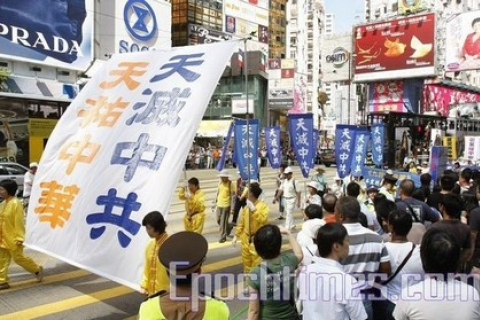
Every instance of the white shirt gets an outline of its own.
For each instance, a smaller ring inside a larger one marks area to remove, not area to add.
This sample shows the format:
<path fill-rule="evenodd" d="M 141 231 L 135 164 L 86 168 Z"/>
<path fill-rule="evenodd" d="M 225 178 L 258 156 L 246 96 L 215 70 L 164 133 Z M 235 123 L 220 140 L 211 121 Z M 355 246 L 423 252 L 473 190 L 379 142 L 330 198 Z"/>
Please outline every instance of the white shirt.
<path fill-rule="evenodd" d="M 393 303 L 396 304 L 403 288 L 409 287 L 422 281 L 424 277 L 424 273 L 420 256 L 420 247 L 417 245 L 408 261 L 399 273 L 387 284 L 386 288 L 387 290 L 382 292 L 382 295 L 388 299 Z M 391 272 L 392 276 L 396 271 L 398 267 L 404 260 L 412 248 L 412 242 L 400 243 L 396 243 L 388 242 L 384 244 L 387 249 L 390 258 Z"/>
<path fill-rule="evenodd" d="M 315 195 L 306 195 L 304 204 L 303 205 L 303 209 L 305 209 L 308 205 L 313 204 L 315 204 L 321 206 L 322 204 L 322 202 L 320 196 L 317 194 L 313 194 Z M 306 201 L 308 200 L 309 202 Z"/>
<path fill-rule="evenodd" d="M 33 182 L 35 175 L 30 172 L 32 171 L 27 171 L 24 176 L 23 195 L 25 198 L 30 196 L 33 183 Z"/>
<path fill-rule="evenodd" d="M 313 257 L 314 263 L 304 267 L 298 277 L 297 285 L 299 290 L 299 298 L 303 304 L 303 320 L 348 320 L 350 319 L 361 320 L 367 319 L 367 315 L 362 300 L 356 280 L 351 276 L 343 272 L 342 266 L 336 261 L 319 257 Z"/>
<path fill-rule="evenodd" d="M 425 280 L 410 287 L 402 289 L 401 298 L 397 303 L 393 315 L 396 320 L 441 320 L 446 319 L 450 320 L 459 319 L 465 320 L 480 319 L 480 299 L 477 290 L 463 282 L 454 280 L 449 280 L 448 282 L 438 281 L 427 276 Z"/>
<path fill-rule="evenodd" d="M 291 180 L 285 179 L 283 180 L 281 185 L 279 189 L 284 191 L 283 192 L 283 196 L 286 198 L 296 198 L 296 191 L 300 193 L 299 185 L 298 187 L 298 183 L 294 178 L 290 179 Z"/>

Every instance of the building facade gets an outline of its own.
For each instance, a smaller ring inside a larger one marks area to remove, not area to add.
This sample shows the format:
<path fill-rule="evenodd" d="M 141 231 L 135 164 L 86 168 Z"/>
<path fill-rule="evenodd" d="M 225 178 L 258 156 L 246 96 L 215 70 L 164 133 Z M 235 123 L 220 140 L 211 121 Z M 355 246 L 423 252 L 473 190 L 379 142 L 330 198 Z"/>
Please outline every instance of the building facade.
<path fill-rule="evenodd" d="M 301 92 L 303 103 L 302 108 L 295 104 L 293 108 L 297 112 L 311 112 L 314 116 L 314 124 L 317 128 L 319 124 L 319 117 L 318 92 L 321 87 L 320 70 L 321 72 L 321 60 L 320 53 L 322 34 L 324 34 L 325 16 L 323 1 L 319 0 L 293 0 L 287 4 L 287 16 L 289 23 L 287 27 L 287 59 L 295 59 L 295 90 Z"/>

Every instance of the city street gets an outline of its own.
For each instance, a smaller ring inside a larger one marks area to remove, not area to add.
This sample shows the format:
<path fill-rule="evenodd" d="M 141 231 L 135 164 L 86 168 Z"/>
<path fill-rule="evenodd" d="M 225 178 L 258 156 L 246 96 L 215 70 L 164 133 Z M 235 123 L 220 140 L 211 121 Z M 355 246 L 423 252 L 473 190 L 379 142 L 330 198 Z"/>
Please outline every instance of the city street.
<path fill-rule="evenodd" d="M 12 264 L 9 272 L 11 289 L 0 292 L 0 320 L 15 319 L 135 319 L 140 305 L 144 297 L 131 289 L 106 279 L 69 265 L 59 260 L 31 250 L 26 249 L 26 253 L 44 266 L 45 276 L 42 283 L 37 283 L 34 277 L 16 265 Z M 203 269 L 203 273 L 241 273 L 242 269 L 239 245 L 234 249 L 230 241 L 220 244 L 213 212 L 208 208 L 204 234 L 209 243 L 209 251 Z M 270 205 L 270 222 L 277 224 L 278 206 L 271 203 L 276 186 L 276 179 L 277 171 L 270 168 L 261 168 L 261 185 L 264 190 L 265 201 Z M 201 186 L 206 194 L 207 202 L 209 208 L 216 193 L 216 188 L 218 184 L 217 172 L 213 170 L 186 171 L 187 178 L 196 177 L 200 179 Z M 183 203 L 178 200 L 174 194 L 170 211 L 167 221 L 168 225 L 167 230 L 170 235 L 183 230 Z M 231 319 L 244 319 L 247 306 L 247 302 L 236 299 L 229 299 L 227 303 L 231 312 Z M 226 292 L 235 292 L 235 297 L 244 287 L 231 285 L 215 291 L 214 295 L 221 298 Z M 335 172 L 335 168 L 326 168 L 327 181 L 331 184 Z M 305 184 L 298 167 L 294 167 L 294 179 Z M 297 231 L 301 225 L 301 213 L 297 210 L 296 215 Z M 185 177 L 183 172 L 179 178 L 179 186 L 185 186 Z M 235 169 L 229 169 L 233 178 L 237 177 Z M 287 251 L 289 247 L 286 242 L 283 247 Z"/>

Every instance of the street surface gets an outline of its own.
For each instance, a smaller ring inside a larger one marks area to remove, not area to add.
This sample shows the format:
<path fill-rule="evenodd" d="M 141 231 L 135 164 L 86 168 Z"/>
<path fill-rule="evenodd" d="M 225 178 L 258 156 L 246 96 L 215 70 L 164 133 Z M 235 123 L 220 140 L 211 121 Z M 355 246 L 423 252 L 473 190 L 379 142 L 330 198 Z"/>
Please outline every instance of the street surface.
<path fill-rule="evenodd" d="M 144 299 L 142 295 L 129 288 L 72 266 L 62 261 L 26 248 L 25 252 L 44 267 L 45 275 L 43 283 L 37 283 L 34 277 L 13 263 L 9 270 L 11 288 L 0 292 L 0 320 L 15 319 L 39 319 L 43 320 L 66 319 L 136 319 L 139 306 Z M 216 195 L 216 188 L 218 184 L 217 170 L 192 170 L 187 172 L 187 178 L 196 177 L 200 180 L 200 184 L 206 195 L 208 208 L 203 234 L 209 242 L 209 250 L 202 272 L 215 274 L 222 273 L 238 274 L 242 272 L 240 249 L 232 246 L 230 241 L 220 244 L 215 215 L 210 208 L 213 199 Z M 269 222 L 278 224 L 278 206 L 271 203 L 276 187 L 277 170 L 269 168 L 261 168 L 261 186 L 264 191 L 265 200 L 270 206 Z M 172 199 L 171 209 L 167 219 L 167 233 L 172 234 L 183 230 L 184 203 L 179 201 L 175 193 Z M 231 312 L 231 319 L 245 319 L 247 302 L 236 299 L 226 299 Z M 231 285 L 227 287 L 222 283 L 217 283 L 214 295 L 220 298 L 228 292 L 235 296 L 242 291 L 242 286 Z M 335 172 L 335 168 L 326 168 L 327 181 L 331 184 Z M 307 181 L 302 177 L 298 167 L 294 167 L 294 178 L 300 182 Z M 298 209 L 295 216 L 298 231 L 301 225 L 301 214 Z M 183 171 L 179 179 L 179 186 L 185 186 L 185 179 Z M 228 169 L 235 180 L 237 176 L 235 169 Z M 289 245 L 285 241 L 283 249 L 288 251 Z"/>

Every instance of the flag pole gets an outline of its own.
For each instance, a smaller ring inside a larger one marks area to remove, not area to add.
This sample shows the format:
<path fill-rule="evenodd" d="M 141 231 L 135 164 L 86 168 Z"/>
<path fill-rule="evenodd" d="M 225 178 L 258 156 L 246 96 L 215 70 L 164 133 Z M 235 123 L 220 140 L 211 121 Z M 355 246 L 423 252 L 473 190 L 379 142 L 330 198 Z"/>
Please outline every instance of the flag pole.
<path fill-rule="evenodd" d="M 248 77 L 248 62 L 247 41 L 252 37 L 248 37 L 244 39 L 244 74 L 246 102 L 246 117 L 247 139 L 247 147 L 249 151 L 250 149 L 250 136 L 249 129 L 250 131 L 249 120 L 249 102 Z M 247 185 L 250 191 L 251 169 L 250 171 L 251 160 L 250 153 L 248 158 L 247 156 Z"/>

